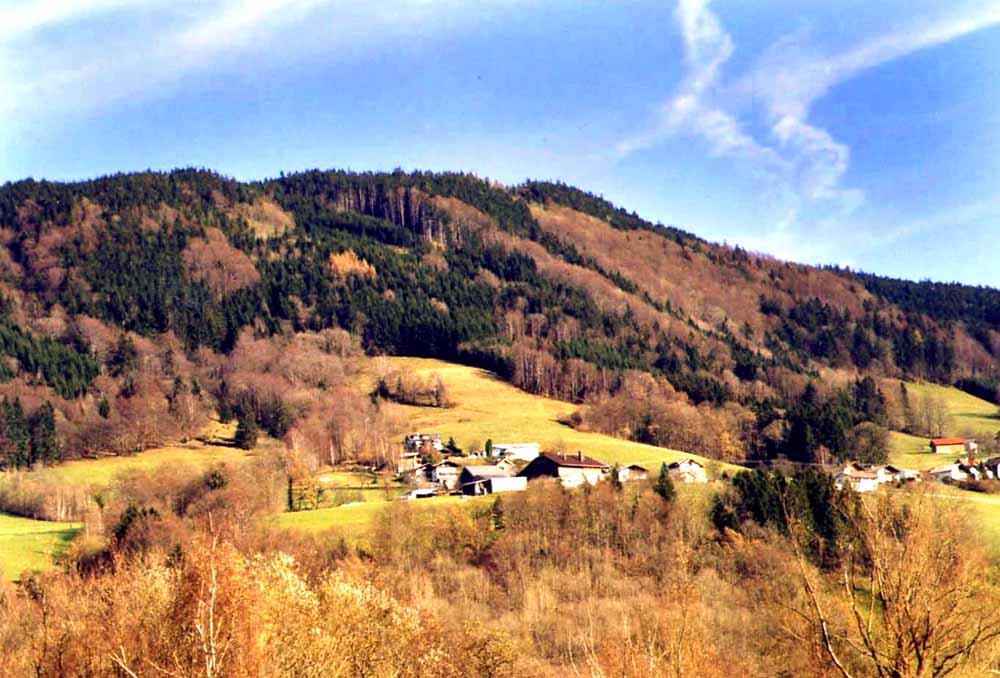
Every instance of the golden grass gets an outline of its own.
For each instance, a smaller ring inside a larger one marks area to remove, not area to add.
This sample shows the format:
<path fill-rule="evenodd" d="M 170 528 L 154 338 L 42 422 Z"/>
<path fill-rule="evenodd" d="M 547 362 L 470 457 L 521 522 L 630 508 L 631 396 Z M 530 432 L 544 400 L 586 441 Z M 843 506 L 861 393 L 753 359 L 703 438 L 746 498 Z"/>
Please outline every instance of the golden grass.
<path fill-rule="evenodd" d="M 387 359 L 391 369 L 412 372 L 425 376 L 433 372 L 440 375 L 455 406 L 447 409 L 400 405 L 410 430 L 414 432 L 440 433 L 445 442 L 451 436 L 462 449 L 482 449 L 486 439 L 492 439 L 493 443 L 538 442 L 544 451 L 562 449 L 570 453 L 581 450 L 587 455 L 612 463 L 644 465 L 652 472 L 658 471 L 660 463 L 691 457 L 707 462 L 704 458 L 678 451 L 619 439 L 599 433 L 578 431 L 561 422 L 578 408 L 575 404 L 534 395 L 521 391 L 487 371 L 433 359 L 395 357 Z M 374 387 L 374 362 L 369 361 L 364 372 L 370 388 Z"/>
<path fill-rule="evenodd" d="M 35 476 L 75 484 L 92 486 L 101 488 L 109 486 L 115 476 L 123 471 L 136 469 L 147 470 L 179 464 L 192 464 L 205 467 L 218 462 L 242 460 L 250 457 L 254 453 L 235 448 L 230 443 L 236 425 L 232 423 L 222 424 L 212 421 L 198 438 L 184 443 L 177 442 L 146 450 L 133 456 L 111 456 L 94 459 L 71 460 L 49 468 L 31 472 Z M 262 436 L 258 447 L 280 445 L 281 443 Z"/>
<path fill-rule="evenodd" d="M 282 528 L 310 532 L 319 532 L 335 529 L 348 540 L 356 542 L 362 541 L 378 515 L 393 504 L 384 502 L 368 502 L 315 510 L 284 513 L 273 518 L 274 524 Z M 415 500 L 409 503 L 419 511 L 432 510 L 446 506 L 467 506 L 471 509 L 491 504 L 493 496 L 470 497 L 458 496 L 444 496 Z"/>
<path fill-rule="evenodd" d="M 8 580 L 16 580 L 22 572 L 52 569 L 54 560 L 79 531 L 81 526 L 77 523 L 63 523 L 34 520 L 0 513 L 0 576 Z"/>

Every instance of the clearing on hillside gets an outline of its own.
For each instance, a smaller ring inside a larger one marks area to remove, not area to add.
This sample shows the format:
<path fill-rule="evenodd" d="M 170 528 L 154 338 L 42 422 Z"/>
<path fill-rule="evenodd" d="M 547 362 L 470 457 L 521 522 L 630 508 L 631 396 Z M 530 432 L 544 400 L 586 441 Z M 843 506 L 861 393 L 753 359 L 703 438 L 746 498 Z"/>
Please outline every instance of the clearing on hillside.
<path fill-rule="evenodd" d="M 709 461 L 695 455 L 620 439 L 598 433 L 578 431 L 560 422 L 579 408 L 575 404 L 534 395 L 520 390 L 486 370 L 432 359 L 401 357 L 385 358 L 390 369 L 425 375 L 436 373 L 441 376 L 455 405 L 449 408 L 418 407 L 400 404 L 412 431 L 440 433 L 445 441 L 452 436 L 461 448 L 481 450 L 486 440 L 491 438 L 494 443 L 511 442 L 539 442 L 543 450 L 564 450 L 569 454 L 581 449 L 586 454 L 612 464 L 641 464 L 656 473 L 661 462 L 669 462 L 688 457 Z M 374 361 L 370 361 L 365 370 L 369 390 L 375 387 Z"/>
<path fill-rule="evenodd" d="M 54 559 L 78 533 L 80 529 L 79 523 L 63 523 L 34 520 L 0 513 L 0 576 L 7 580 L 16 580 L 23 571 L 40 571 L 53 568 Z"/>
<path fill-rule="evenodd" d="M 951 430 L 945 431 L 945 435 L 959 435 L 966 431 L 974 433 L 981 440 L 992 439 L 1000 429 L 1000 419 L 997 415 L 997 406 L 958 389 L 934 384 L 924 384 L 906 383 L 911 403 L 915 403 L 925 397 L 939 398 L 945 405 L 948 413 L 952 418 Z M 925 471 L 954 460 L 955 455 L 933 454 L 928 449 L 929 438 L 892 431 L 890 435 L 891 447 L 890 462 L 901 467 Z"/>

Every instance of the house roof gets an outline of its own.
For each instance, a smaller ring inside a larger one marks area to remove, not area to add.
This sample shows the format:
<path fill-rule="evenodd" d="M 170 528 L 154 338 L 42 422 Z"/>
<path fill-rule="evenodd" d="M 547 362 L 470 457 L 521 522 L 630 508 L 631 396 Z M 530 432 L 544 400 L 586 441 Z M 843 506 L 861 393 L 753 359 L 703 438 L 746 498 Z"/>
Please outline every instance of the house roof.
<path fill-rule="evenodd" d="M 704 468 L 704 464 L 701 463 L 691 458 L 687 458 L 682 460 L 674 462 L 668 465 L 668 468 L 678 468 L 684 465 L 688 465 L 693 464 L 698 466 Z"/>
<path fill-rule="evenodd" d="M 945 473 L 949 473 L 956 469 L 961 467 L 957 464 L 950 464 L 937 467 L 931 469 L 927 472 L 931 474 Z"/>
<path fill-rule="evenodd" d="M 464 471 L 471 475 L 479 478 L 508 477 L 511 475 L 507 469 L 493 465 L 470 465 L 464 467 Z"/>
<path fill-rule="evenodd" d="M 571 467 L 594 468 L 605 468 L 608 466 L 605 462 L 579 454 L 577 455 L 566 455 L 546 452 L 539 456 L 544 457 L 550 460 L 558 466 Z"/>
<path fill-rule="evenodd" d="M 983 462 L 985 466 L 997 466 L 1000 462 L 1000 456 L 990 458 Z"/>
<path fill-rule="evenodd" d="M 640 465 L 636 464 L 631 464 L 626 467 L 627 468 L 633 470 L 642 471 L 646 471 L 648 470 L 644 467 Z"/>
<path fill-rule="evenodd" d="M 938 446 L 959 445 L 963 445 L 966 443 L 966 439 L 958 437 L 944 437 L 940 438 L 932 438 L 930 442 L 933 445 Z"/>

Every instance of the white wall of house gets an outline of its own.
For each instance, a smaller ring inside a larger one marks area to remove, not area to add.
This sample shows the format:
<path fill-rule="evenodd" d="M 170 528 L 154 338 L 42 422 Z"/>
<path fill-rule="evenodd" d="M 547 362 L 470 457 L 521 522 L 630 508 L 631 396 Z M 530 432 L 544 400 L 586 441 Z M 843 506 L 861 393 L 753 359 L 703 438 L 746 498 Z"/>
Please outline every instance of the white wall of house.
<path fill-rule="evenodd" d="M 507 458 L 518 459 L 530 462 L 539 456 L 540 452 L 540 447 L 538 443 L 495 443 L 492 447 L 492 452 L 494 456 L 509 457 Z"/>
<path fill-rule="evenodd" d="M 595 468 L 571 467 L 563 466 L 559 468 L 559 477 L 563 486 L 568 488 L 577 487 L 585 483 L 594 485 L 603 480 L 604 474 L 602 469 Z"/>
<path fill-rule="evenodd" d="M 522 491 L 526 489 L 527 485 L 527 478 L 520 476 L 514 476 L 512 477 L 497 477 L 489 479 L 489 488 L 492 493 L 505 492 Z"/>

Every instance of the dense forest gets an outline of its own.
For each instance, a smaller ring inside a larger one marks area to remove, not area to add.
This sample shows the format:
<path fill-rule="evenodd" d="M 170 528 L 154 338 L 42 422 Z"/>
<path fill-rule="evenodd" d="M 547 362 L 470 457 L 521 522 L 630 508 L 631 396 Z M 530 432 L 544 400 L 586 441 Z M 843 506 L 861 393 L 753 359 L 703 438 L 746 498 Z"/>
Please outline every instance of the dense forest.
<path fill-rule="evenodd" d="M 932 380 L 996 398 L 996 362 L 1000 352 L 1000 291 L 949 284 L 911 283 L 844 271 L 800 266 L 705 241 L 677 228 L 653 224 L 590 193 L 555 182 L 530 182 L 511 188 L 459 173 L 310 171 L 257 182 L 238 182 L 205 170 L 123 174 L 73 184 L 28 180 L 0 186 L 0 375 L 10 402 L 24 402 L 26 423 L 45 407 L 59 432 L 53 450 L 32 453 L 19 421 L 3 427 L 2 465 L 17 466 L 104 450 L 134 451 L 169 434 L 183 435 L 211 412 L 253 420 L 275 435 L 285 435 L 305 412 L 268 391 L 236 392 L 235 363 L 251 343 L 343 330 L 367 353 L 437 357 L 487 367 L 523 389 L 581 403 L 571 424 L 732 460 L 781 456 L 806 462 L 844 458 L 871 426 L 885 429 L 898 419 L 898 395 L 883 392 L 891 379 Z M 150 412 L 162 412 L 163 430 L 137 435 L 131 423 Z"/>

